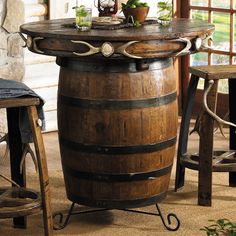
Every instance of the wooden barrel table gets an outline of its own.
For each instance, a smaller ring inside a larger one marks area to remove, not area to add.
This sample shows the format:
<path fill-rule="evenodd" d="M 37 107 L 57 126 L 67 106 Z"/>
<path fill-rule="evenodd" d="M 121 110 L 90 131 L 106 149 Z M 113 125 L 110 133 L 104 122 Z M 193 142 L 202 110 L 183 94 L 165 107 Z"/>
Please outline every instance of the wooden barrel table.
<path fill-rule="evenodd" d="M 149 64 L 149 69 L 141 71 L 137 70 L 135 61 L 106 61 L 102 60 L 88 63 L 82 60 L 64 59 L 57 64 L 61 66 L 58 95 L 58 116 L 59 134 L 62 162 L 68 198 L 72 201 L 81 203 L 85 205 L 116 208 L 133 207 L 154 203 L 159 201 L 165 197 L 168 187 L 175 148 L 177 125 L 177 104 L 176 83 L 173 68 L 172 59 L 156 60 Z M 63 67 L 63 63 L 68 65 Z"/>
<path fill-rule="evenodd" d="M 193 53 L 200 49 L 214 29 L 213 25 L 196 21 L 181 19 L 174 20 L 169 27 L 163 27 L 157 24 L 145 25 L 139 28 L 128 28 L 113 30 L 105 30 L 93 29 L 88 32 L 79 32 L 73 27 L 73 19 L 63 19 L 29 23 L 21 26 L 21 32 L 27 34 L 26 45 L 31 51 L 41 54 L 56 56 L 60 70 L 58 94 L 58 128 L 61 158 L 67 195 L 68 199 L 76 203 L 94 207 L 117 208 L 134 208 L 158 203 L 166 196 L 168 189 L 175 150 L 178 117 L 176 81 L 172 58 Z"/>

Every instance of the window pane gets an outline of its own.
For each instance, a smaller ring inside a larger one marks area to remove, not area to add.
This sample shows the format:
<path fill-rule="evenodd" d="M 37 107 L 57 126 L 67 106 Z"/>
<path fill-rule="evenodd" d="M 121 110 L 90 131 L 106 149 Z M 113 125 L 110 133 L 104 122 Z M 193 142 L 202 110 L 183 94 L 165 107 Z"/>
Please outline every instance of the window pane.
<path fill-rule="evenodd" d="M 204 84 L 205 80 L 201 78 L 200 77 L 197 87 L 197 89 L 199 89 L 203 90 L 204 88 Z"/>
<path fill-rule="evenodd" d="M 203 52 L 199 52 L 197 53 L 196 53 L 190 56 L 190 65 L 193 66 L 197 66 L 208 65 L 208 53 Z M 198 83 L 198 84 L 197 88 L 199 89 L 203 89 L 204 85 L 204 80 L 202 79 L 200 79 Z"/>
<path fill-rule="evenodd" d="M 192 19 L 196 19 L 201 20 L 208 21 L 208 13 L 207 11 L 193 10 L 191 12 L 191 17 Z"/>
<path fill-rule="evenodd" d="M 204 0 L 191 0 L 191 5 L 196 6 L 208 6 L 208 1 Z"/>
<path fill-rule="evenodd" d="M 218 50 L 229 51 L 230 33 L 230 15 L 226 13 L 219 13 L 213 12 L 213 24 L 215 24 L 215 31 L 213 35 L 214 46 L 216 50 Z"/>
<path fill-rule="evenodd" d="M 217 54 L 212 54 L 212 64 L 229 64 L 229 56 Z M 224 80 L 220 80 L 219 83 L 218 87 L 218 91 L 222 93 L 228 93 L 228 80 L 226 79 Z"/>
<path fill-rule="evenodd" d="M 212 64 L 215 65 L 220 64 L 218 65 L 223 65 L 227 64 L 225 65 L 229 64 L 229 56 L 225 55 L 217 54 L 212 54 Z"/>
<path fill-rule="evenodd" d="M 222 80 L 223 79 L 219 80 L 218 88 L 218 92 L 223 93 L 228 93 L 228 79 L 224 79 Z"/>
<path fill-rule="evenodd" d="M 230 0 L 219 0 L 221 1 L 217 0 L 213 0 L 212 2 L 212 6 L 214 7 L 221 8 L 230 8 Z"/>
<path fill-rule="evenodd" d="M 236 57 L 233 57 L 233 64 L 236 64 Z"/>
<path fill-rule="evenodd" d="M 191 66 L 198 66 L 207 65 L 208 63 L 208 54 L 203 52 L 200 52 L 196 53 L 190 56 L 190 62 Z"/>

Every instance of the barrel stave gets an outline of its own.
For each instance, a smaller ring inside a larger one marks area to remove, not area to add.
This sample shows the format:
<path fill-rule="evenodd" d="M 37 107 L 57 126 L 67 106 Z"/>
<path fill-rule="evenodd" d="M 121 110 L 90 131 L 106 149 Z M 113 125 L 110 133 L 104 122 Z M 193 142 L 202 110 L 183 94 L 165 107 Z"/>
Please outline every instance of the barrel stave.
<path fill-rule="evenodd" d="M 114 63 L 108 62 L 92 62 L 88 64 L 83 61 L 68 60 L 62 59 L 58 94 L 58 116 L 59 138 L 62 163 L 67 195 L 71 201 L 86 205 L 98 207 L 102 206 L 110 208 L 135 207 L 147 205 L 161 201 L 166 195 L 168 188 L 175 149 L 177 126 L 177 94 L 172 59 L 151 61 L 139 68 L 134 60 L 127 62 L 118 61 Z M 101 67 L 105 67 L 100 71 L 95 70 Z"/>

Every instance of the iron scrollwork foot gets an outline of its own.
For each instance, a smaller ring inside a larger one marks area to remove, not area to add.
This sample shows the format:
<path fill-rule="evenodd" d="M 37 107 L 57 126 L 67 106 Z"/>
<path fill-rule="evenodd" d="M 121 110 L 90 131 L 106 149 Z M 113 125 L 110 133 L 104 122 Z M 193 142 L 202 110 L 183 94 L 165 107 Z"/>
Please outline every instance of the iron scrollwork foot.
<path fill-rule="evenodd" d="M 155 215 L 160 217 L 163 224 L 167 230 L 172 231 L 176 231 L 179 229 L 180 225 L 180 221 L 176 215 L 172 213 L 168 214 L 167 217 L 168 224 L 167 224 L 161 211 L 157 203 L 156 206 L 158 213 L 152 213 L 143 211 L 127 209 L 116 209 L 119 210 L 127 211 L 131 212 L 144 214 L 151 215 Z M 105 208 L 103 209 L 88 210 L 77 212 L 73 212 L 74 206 L 75 206 L 75 202 L 73 202 L 70 208 L 64 221 L 63 223 L 63 220 L 64 216 L 62 212 L 55 213 L 53 216 L 53 220 L 55 221 L 55 218 L 59 218 L 59 222 L 56 226 L 56 224 L 54 224 L 53 229 L 56 230 L 60 230 L 65 228 L 68 224 L 70 217 L 73 215 L 81 214 L 98 212 L 99 211 L 103 211 L 110 210 Z M 172 220 L 173 218 L 176 222 L 175 227 L 172 226 L 173 221 Z"/>
<path fill-rule="evenodd" d="M 59 212 L 54 214 L 53 217 L 53 221 L 57 216 L 59 219 L 59 224 L 57 225 L 54 224 L 53 227 L 54 230 L 59 230 L 64 229 L 67 225 L 72 214 L 72 213 L 75 203 L 73 202 L 69 210 L 65 220 L 64 219 L 64 223 L 63 220 L 64 216 L 63 213 Z"/>
<path fill-rule="evenodd" d="M 163 224 L 167 230 L 172 231 L 177 231 L 179 229 L 180 225 L 180 221 L 176 215 L 172 213 L 168 214 L 167 216 L 168 226 L 167 224 L 159 207 L 157 203 L 156 205 L 156 209 L 157 207 L 158 214 L 160 217 Z M 172 220 L 173 218 L 176 222 L 176 226 L 174 227 L 170 226 L 172 225 Z"/>

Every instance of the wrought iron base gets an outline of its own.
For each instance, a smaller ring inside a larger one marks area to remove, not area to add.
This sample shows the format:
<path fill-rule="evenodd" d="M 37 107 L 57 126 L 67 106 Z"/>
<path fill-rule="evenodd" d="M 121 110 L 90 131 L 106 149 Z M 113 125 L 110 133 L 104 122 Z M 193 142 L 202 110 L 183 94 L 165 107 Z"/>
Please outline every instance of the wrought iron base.
<path fill-rule="evenodd" d="M 149 215 L 159 216 L 165 228 L 170 231 L 176 231 L 179 229 L 180 225 L 180 221 L 176 215 L 172 213 L 168 214 L 167 216 L 167 220 L 168 224 L 167 224 L 161 211 L 158 205 L 156 203 L 157 213 L 148 212 L 144 211 L 135 210 L 127 209 L 114 209 L 116 210 L 129 211 L 127 212 L 139 213 Z M 84 214 L 89 213 L 100 212 L 98 211 L 114 210 L 112 209 L 108 209 L 108 208 L 89 210 L 83 211 L 79 211 L 73 212 L 74 207 L 76 203 L 74 202 L 73 202 L 68 212 L 64 221 L 63 223 L 64 214 L 60 212 L 54 214 L 53 217 L 54 220 L 57 217 L 59 217 L 59 224 L 57 225 L 54 224 L 54 230 L 60 230 L 64 228 L 68 225 L 69 220 L 72 215 Z M 172 226 L 172 221 L 173 217 L 175 219 L 176 223 L 175 227 Z"/>

